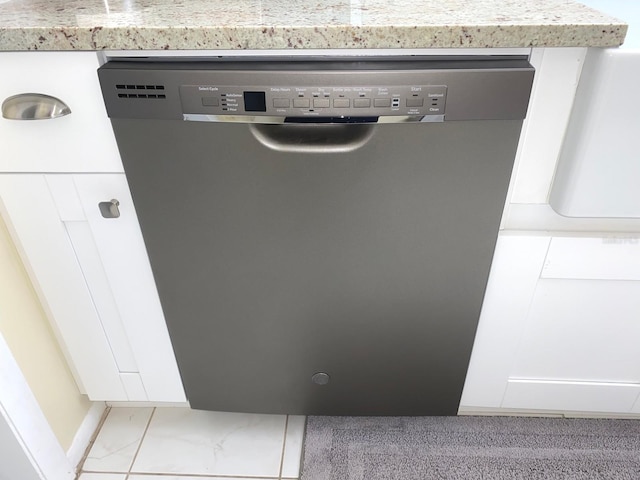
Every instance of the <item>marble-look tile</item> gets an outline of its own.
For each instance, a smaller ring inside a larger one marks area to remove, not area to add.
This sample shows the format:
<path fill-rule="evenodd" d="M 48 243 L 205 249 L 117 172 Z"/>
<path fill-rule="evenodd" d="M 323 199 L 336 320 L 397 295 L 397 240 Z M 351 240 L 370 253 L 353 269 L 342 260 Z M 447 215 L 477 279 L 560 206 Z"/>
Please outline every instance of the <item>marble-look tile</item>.
<path fill-rule="evenodd" d="M 150 475 L 147 474 L 143 475 L 130 475 L 127 480 L 277 480 L 270 477 L 237 477 L 235 476 L 231 477 L 201 476 L 166 475 Z"/>
<path fill-rule="evenodd" d="M 78 479 L 79 480 L 126 480 L 126 473 L 82 473 Z"/>
<path fill-rule="evenodd" d="M 97 472 L 128 472 L 153 410 L 152 408 L 112 408 L 109 413 L 82 467 L 82 471 Z"/>
<path fill-rule="evenodd" d="M 286 416 L 282 415 L 268 415 L 229 413 L 192 410 L 184 408 L 157 408 L 137 457 L 131 471 L 135 473 L 166 473 L 206 475 L 226 475 L 254 477 L 278 477 L 283 446 Z"/>
<path fill-rule="evenodd" d="M 306 421 L 306 416 L 290 415 L 288 419 L 284 454 L 281 477 L 284 478 L 298 478 L 300 474 L 301 459 Z"/>

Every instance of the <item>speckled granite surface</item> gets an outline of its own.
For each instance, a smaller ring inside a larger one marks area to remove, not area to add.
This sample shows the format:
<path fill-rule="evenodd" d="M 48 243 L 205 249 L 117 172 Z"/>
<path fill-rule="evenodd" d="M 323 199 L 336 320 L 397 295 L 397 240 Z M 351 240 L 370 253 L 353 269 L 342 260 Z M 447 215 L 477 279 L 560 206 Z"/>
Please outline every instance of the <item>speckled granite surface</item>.
<path fill-rule="evenodd" d="M 56 50 L 147 49 L 151 50 L 216 49 L 369 48 L 457 48 L 556 46 L 616 46 L 622 43 L 626 29 L 625 23 L 570 0 L 239 0 L 0 0 L 0 50 Z"/>

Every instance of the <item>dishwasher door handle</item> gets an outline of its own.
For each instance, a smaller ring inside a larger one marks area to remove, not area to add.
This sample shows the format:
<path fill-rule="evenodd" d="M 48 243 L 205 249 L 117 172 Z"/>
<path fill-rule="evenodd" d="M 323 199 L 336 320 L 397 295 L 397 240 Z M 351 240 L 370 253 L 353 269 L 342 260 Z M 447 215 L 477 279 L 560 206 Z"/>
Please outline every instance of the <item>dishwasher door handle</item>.
<path fill-rule="evenodd" d="M 365 145 L 373 136 L 375 128 L 375 124 L 286 124 L 282 125 L 252 124 L 249 129 L 255 138 L 264 146 L 275 151 L 293 153 L 345 153 L 354 151 Z"/>

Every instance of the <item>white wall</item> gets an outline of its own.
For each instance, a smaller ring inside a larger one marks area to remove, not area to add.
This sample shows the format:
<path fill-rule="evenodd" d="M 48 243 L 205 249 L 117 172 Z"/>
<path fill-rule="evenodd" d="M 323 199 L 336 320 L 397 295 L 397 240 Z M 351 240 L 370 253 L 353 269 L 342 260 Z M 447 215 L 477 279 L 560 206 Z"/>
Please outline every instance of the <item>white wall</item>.
<path fill-rule="evenodd" d="M 4 416 L 0 413 L 0 480 L 41 480 L 35 469 Z"/>

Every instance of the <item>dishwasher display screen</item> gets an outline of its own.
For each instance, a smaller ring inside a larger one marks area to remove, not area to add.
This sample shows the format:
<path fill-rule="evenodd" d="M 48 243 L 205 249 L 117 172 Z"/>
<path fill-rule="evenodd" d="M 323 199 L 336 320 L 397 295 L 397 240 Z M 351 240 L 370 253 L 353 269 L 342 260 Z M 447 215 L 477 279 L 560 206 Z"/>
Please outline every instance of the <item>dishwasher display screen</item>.
<path fill-rule="evenodd" d="M 243 92 L 245 111 L 250 112 L 266 112 L 266 103 L 265 92 L 253 91 L 245 91 Z"/>

